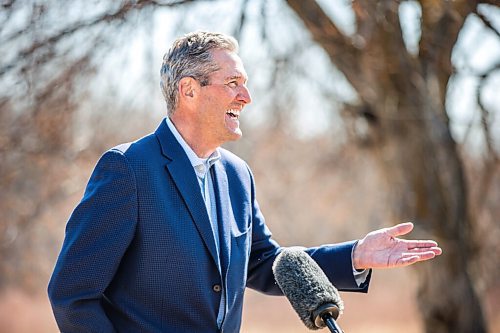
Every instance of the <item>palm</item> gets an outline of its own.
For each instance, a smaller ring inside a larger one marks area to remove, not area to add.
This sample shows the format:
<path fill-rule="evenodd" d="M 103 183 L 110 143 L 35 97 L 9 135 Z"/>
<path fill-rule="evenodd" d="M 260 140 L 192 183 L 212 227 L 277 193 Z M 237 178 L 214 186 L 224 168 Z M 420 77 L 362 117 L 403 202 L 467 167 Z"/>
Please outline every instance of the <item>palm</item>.
<path fill-rule="evenodd" d="M 372 268 L 387 268 L 407 266 L 416 262 L 431 259 L 442 252 L 435 241 L 427 240 L 406 240 L 395 237 L 397 236 L 404 235 L 410 232 L 413 228 L 413 224 L 409 223 L 403 223 L 390 228 L 381 229 L 371 232 L 357 244 L 354 255 L 355 263 L 355 267 L 359 269 Z"/>

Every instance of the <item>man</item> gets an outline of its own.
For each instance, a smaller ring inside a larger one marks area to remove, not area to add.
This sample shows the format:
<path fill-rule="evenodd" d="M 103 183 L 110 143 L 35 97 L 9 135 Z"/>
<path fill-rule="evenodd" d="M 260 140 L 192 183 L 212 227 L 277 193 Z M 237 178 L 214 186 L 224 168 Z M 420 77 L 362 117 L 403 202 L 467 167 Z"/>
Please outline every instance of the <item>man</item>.
<path fill-rule="evenodd" d="M 68 332 L 239 332 L 244 291 L 247 286 L 268 294 L 281 295 L 272 273 L 272 263 L 281 250 L 279 245 L 272 239 L 256 199 L 253 175 L 245 162 L 220 146 L 225 142 L 239 139 L 242 134 L 239 124 L 239 116 L 251 99 L 246 83 L 247 75 L 237 54 L 238 44 L 232 37 L 209 32 L 195 32 L 178 39 L 165 56 L 161 72 L 161 85 L 167 102 L 168 114 L 155 132 L 135 142 L 121 145 L 106 152 L 97 163 L 82 200 L 68 221 L 65 240 L 49 285 L 49 295 L 60 331 Z M 307 253 L 320 265 L 334 285 L 342 290 L 367 292 L 371 268 L 403 266 L 438 256 L 441 252 L 434 241 L 409 241 L 395 238 L 411 231 L 413 225 L 408 223 L 372 232 L 361 240 L 306 249 Z"/>

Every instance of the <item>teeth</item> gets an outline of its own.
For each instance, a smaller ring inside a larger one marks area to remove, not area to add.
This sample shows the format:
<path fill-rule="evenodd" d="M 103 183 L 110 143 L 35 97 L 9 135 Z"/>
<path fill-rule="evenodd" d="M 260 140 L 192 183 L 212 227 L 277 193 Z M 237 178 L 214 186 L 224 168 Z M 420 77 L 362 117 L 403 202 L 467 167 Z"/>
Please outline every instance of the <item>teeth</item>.
<path fill-rule="evenodd" d="M 232 115 L 233 115 L 238 118 L 240 115 L 240 110 L 232 109 L 229 110 L 225 113 Z"/>

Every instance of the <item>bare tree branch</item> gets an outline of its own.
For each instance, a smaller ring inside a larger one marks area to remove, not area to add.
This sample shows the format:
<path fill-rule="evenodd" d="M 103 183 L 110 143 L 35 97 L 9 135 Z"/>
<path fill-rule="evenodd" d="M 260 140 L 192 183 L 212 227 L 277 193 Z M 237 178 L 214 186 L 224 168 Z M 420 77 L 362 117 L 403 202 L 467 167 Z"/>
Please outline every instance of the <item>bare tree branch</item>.
<path fill-rule="evenodd" d="M 437 73 L 437 88 L 439 88 L 440 104 L 444 106 L 447 84 L 452 73 L 451 54 L 459 33 L 469 13 L 472 13 L 476 8 L 477 3 L 464 0 L 451 2 L 447 1 L 419 0 L 422 8 L 422 13 L 421 38 L 419 48 L 419 52 L 424 76 L 427 77 L 431 73 Z"/>
<path fill-rule="evenodd" d="M 489 19 L 483 14 L 476 10 L 474 13 L 478 16 L 485 25 L 494 33 L 495 33 L 498 38 L 500 38 L 500 31 L 497 30 L 493 25 Z"/>
<path fill-rule="evenodd" d="M 193 0 L 165 1 L 146 0 L 130 1 L 124 1 L 118 9 L 111 13 L 107 12 L 95 18 L 74 23 L 73 25 L 64 28 L 58 32 L 41 40 L 36 40 L 28 47 L 19 51 L 12 61 L 0 68 L 0 75 L 4 74 L 5 72 L 14 67 L 18 59 L 28 57 L 42 47 L 48 47 L 55 44 L 65 37 L 72 35 L 76 32 L 86 28 L 96 26 L 102 23 L 108 24 L 114 21 L 123 21 L 131 11 L 143 9 L 150 6 L 155 7 L 171 7 L 185 4 L 193 2 Z M 15 32 L 4 39 L 4 42 L 9 42 L 25 33 L 29 28 L 29 26 Z"/>
<path fill-rule="evenodd" d="M 477 2 L 481 4 L 488 4 L 500 6 L 500 1 L 498 0 L 478 0 Z"/>
<path fill-rule="evenodd" d="M 244 0 L 242 4 L 241 9 L 240 16 L 234 31 L 233 36 L 238 40 L 240 40 L 243 27 L 246 22 L 246 18 L 247 6 L 249 2 L 248 0 Z"/>
<path fill-rule="evenodd" d="M 498 63 L 480 77 L 480 81 L 476 89 L 476 101 L 481 113 L 481 123 L 483 130 L 487 151 L 487 156 L 484 161 L 485 165 L 484 164 L 482 175 L 479 181 L 479 186 L 478 195 L 476 199 L 476 203 L 474 206 L 476 210 L 476 214 L 480 213 L 482 209 L 483 209 L 491 187 L 492 181 L 498 168 L 499 157 L 493 145 L 494 138 L 492 137 L 491 128 L 490 130 L 491 115 L 484 104 L 481 93 L 487 80 L 493 72 L 500 70 L 500 63 Z"/>
<path fill-rule="evenodd" d="M 287 2 L 303 22 L 315 41 L 324 48 L 331 60 L 337 67 L 343 71 L 347 78 L 356 88 L 361 85 L 357 84 L 359 62 L 360 50 L 355 47 L 355 43 L 347 37 L 340 31 L 315 0 L 288 0 Z"/>
<path fill-rule="evenodd" d="M 490 123 L 490 113 L 487 109 L 481 97 L 482 95 L 481 93 L 487 80 L 494 71 L 500 70 L 500 63 L 498 63 L 485 73 L 480 76 L 480 81 L 476 89 L 476 100 L 481 112 L 481 121 L 483 128 L 487 148 L 489 154 L 494 160 L 498 160 L 496 152 L 493 146 L 494 139 L 492 137 L 491 132 L 489 127 Z"/>

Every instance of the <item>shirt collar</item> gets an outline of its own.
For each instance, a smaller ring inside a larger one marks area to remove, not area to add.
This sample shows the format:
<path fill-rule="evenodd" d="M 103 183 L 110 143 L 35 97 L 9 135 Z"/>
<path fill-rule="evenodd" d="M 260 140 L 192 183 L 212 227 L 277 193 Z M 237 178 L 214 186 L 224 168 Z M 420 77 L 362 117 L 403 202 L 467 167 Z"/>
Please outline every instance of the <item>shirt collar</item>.
<path fill-rule="evenodd" d="M 183 138 L 176 128 L 172 121 L 167 116 L 165 119 L 167 125 L 185 152 L 188 158 L 196 173 L 198 177 L 204 178 L 209 168 L 216 162 L 220 159 L 220 153 L 217 148 L 208 158 L 199 158 L 196 154 Z"/>

